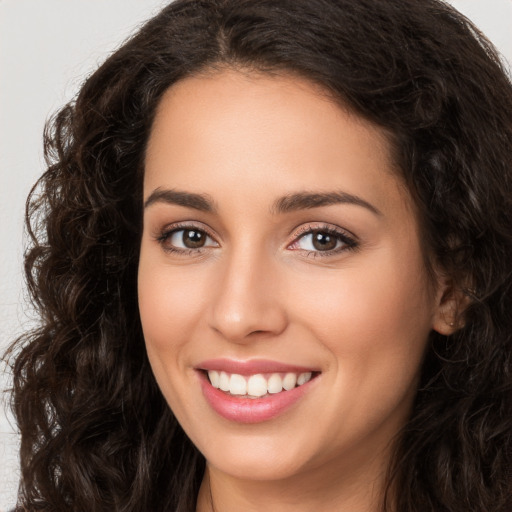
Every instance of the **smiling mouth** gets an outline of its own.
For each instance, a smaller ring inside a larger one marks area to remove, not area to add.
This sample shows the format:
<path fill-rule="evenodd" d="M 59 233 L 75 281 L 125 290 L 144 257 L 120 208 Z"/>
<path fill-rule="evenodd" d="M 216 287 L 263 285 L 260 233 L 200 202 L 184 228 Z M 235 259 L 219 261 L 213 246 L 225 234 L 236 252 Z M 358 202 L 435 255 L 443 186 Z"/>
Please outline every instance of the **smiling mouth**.
<path fill-rule="evenodd" d="M 211 386 L 230 395 L 242 398 L 256 399 L 278 394 L 302 386 L 317 376 L 320 372 L 308 372 L 266 373 L 262 373 L 250 375 L 243 375 L 214 370 L 205 371 Z"/>

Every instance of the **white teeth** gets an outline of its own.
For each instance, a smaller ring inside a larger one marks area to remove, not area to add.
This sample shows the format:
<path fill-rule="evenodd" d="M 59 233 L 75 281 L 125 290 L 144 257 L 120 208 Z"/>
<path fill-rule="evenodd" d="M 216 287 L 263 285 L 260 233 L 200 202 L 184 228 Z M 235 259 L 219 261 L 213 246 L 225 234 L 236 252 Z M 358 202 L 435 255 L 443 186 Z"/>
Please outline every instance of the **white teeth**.
<path fill-rule="evenodd" d="M 267 393 L 272 394 L 281 393 L 283 390 L 287 391 L 304 384 L 311 380 L 312 376 L 312 372 L 305 372 L 300 374 L 290 373 L 283 374 L 275 373 L 271 374 L 268 378 L 261 374 L 257 374 L 247 377 L 237 374 L 231 374 L 221 371 L 209 370 L 208 375 L 209 379 L 212 386 L 226 392 L 236 395 L 248 396 L 252 398 L 264 397 Z"/>
<path fill-rule="evenodd" d="M 212 370 L 208 372 L 208 376 L 213 387 L 218 388 L 219 388 L 219 381 L 220 375 L 219 377 L 219 372 L 215 371 L 216 370 Z"/>
<path fill-rule="evenodd" d="M 283 389 L 283 382 L 281 376 L 278 374 L 272 374 L 268 380 L 267 388 L 269 393 L 272 394 L 278 393 L 282 391 Z"/>
<path fill-rule="evenodd" d="M 304 384 L 310 380 L 311 380 L 312 374 L 311 372 L 306 372 L 308 373 L 303 373 L 298 376 L 297 383 L 299 386 Z"/>
<path fill-rule="evenodd" d="M 287 373 L 284 378 L 283 381 L 283 387 L 285 390 L 289 390 L 294 388 L 295 387 L 297 382 L 297 378 L 296 374 L 292 373 Z"/>
<path fill-rule="evenodd" d="M 236 374 L 232 374 L 230 378 L 230 386 L 229 390 L 231 394 L 238 395 L 243 395 L 247 394 L 247 382 L 243 376 Z"/>
<path fill-rule="evenodd" d="M 267 392 L 267 381 L 264 376 L 260 374 L 252 375 L 248 380 L 247 389 L 247 393 L 252 396 L 259 397 L 264 396 Z"/>
<path fill-rule="evenodd" d="M 219 389 L 226 392 L 230 390 L 230 379 L 228 375 L 224 372 L 220 372 L 219 385 Z"/>

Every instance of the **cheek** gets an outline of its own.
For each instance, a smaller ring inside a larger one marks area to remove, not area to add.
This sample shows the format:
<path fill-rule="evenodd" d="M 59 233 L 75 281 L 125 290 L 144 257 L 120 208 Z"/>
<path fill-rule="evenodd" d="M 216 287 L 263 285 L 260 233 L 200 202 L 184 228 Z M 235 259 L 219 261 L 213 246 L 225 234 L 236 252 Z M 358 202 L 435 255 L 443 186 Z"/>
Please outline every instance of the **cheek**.
<path fill-rule="evenodd" d="M 190 276 L 186 277 L 186 273 L 173 271 L 159 262 L 146 259 L 141 256 L 138 279 L 139 310 L 147 352 L 154 376 L 167 402 L 176 415 L 181 418 L 186 417 L 183 413 L 188 407 L 189 388 L 185 378 L 191 370 L 186 365 L 189 342 L 200 322 L 202 303 L 204 299 L 204 290 L 199 279 L 190 281 Z"/>
<path fill-rule="evenodd" d="M 424 284 L 415 276 L 406 276 L 390 271 L 386 276 L 380 271 L 374 275 L 366 270 L 364 273 L 352 272 L 341 273 L 326 280 L 298 289 L 297 294 L 301 296 L 300 305 L 303 318 L 315 319 L 316 328 L 323 336 L 331 337 L 336 333 L 351 332 L 359 334 L 345 341 L 346 346 L 360 346 L 364 339 L 369 338 L 378 343 L 387 334 L 408 333 L 413 336 L 415 332 L 428 332 L 431 318 L 429 303 Z"/>
<path fill-rule="evenodd" d="M 391 430 L 398 428 L 409 412 L 417 387 L 420 368 L 430 328 L 430 304 L 422 272 L 401 273 L 402 266 L 388 265 L 384 258 L 379 258 L 380 264 L 374 267 L 366 265 L 364 273 L 357 269 L 345 269 L 342 273 L 316 285 L 309 282 L 308 293 L 302 295 L 301 311 L 297 311 L 302 323 L 331 355 L 329 372 L 325 374 L 329 381 L 329 404 L 337 404 L 330 409 L 326 406 L 326 411 L 332 410 L 329 429 L 333 437 L 339 438 L 354 432 L 368 432 L 376 429 L 390 418 L 395 418 Z M 339 425 L 339 417 L 344 417 L 343 429 Z"/>
<path fill-rule="evenodd" d="M 186 326 L 194 326 L 205 297 L 204 292 L 206 285 L 202 276 L 196 275 L 193 280 L 186 272 L 172 271 L 165 266 L 151 260 L 145 262 L 141 257 L 141 264 L 139 268 L 138 283 L 139 308 L 146 341 L 163 350 L 169 345 L 174 345 L 179 342 Z"/>
<path fill-rule="evenodd" d="M 138 278 L 138 289 L 139 309 L 147 352 L 154 374 L 161 387 L 166 388 L 169 382 L 175 381 L 175 376 L 179 374 L 176 370 L 184 370 L 187 344 L 200 324 L 207 285 L 203 277 L 195 275 L 195 279 L 178 269 L 171 269 L 160 260 L 161 255 L 146 257 L 143 250 L 141 255 Z"/>
<path fill-rule="evenodd" d="M 296 291 L 295 296 L 301 295 L 296 316 L 333 355 L 334 364 L 339 366 L 339 377 L 349 380 L 351 388 L 369 385 L 384 386 L 402 379 L 402 386 L 407 386 L 418 372 L 432 323 L 432 303 L 429 297 L 427 282 L 421 257 L 415 257 L 409 261 L 401 261 L 397 253 L 383 251 L 366 261 L 363 267 L 346 268 L 333 273 L 325 279 L 312 280 Z"/>

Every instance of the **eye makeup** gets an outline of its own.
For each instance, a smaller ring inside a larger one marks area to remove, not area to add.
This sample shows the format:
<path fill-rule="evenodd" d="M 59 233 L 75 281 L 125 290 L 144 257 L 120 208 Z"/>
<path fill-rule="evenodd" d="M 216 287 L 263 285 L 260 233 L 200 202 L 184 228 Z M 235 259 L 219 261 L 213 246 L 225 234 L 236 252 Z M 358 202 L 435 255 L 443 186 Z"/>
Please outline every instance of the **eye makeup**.
<path fill-rule="evenodd" d="M 297 251 L 308 257 L 327 257 L 337 255 L 342 252 L 357 249 L 359 245 L 355 236 L 340 228 L 322 223 L 309 223 L 301 227 L 292 235 L 293 241 L 285 247 L 289 250 Z M 188 221 L 168 225 L 157 234 L 155 238 L 165 252 L 180 256 L 187 257 L 203 254 L 206 250 L 220 248 L 215 236 L 204 225 Z"/>

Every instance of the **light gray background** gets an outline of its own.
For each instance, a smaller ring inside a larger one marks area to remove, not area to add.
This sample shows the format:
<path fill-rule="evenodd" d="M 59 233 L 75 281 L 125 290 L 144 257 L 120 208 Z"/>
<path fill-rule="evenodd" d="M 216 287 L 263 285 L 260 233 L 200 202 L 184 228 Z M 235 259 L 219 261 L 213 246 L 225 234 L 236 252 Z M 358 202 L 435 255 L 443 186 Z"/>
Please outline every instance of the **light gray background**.
<path fill-rule="evenodd" d="M 0 354 L 10 341 L 30 326 L 31 316 L 23 288 L 22 266 L 24 202 L 32 184 L 44 169 L 42 154 L 42 133 L 44 122 L 50 114 L 73 97 L 82 81 L 117 46 L 143 22 L 168 2 L 164 0 L 0 0 L 0 284 Z M 512 63 L 512 0 L 450 0 L 453 5 L 468 16 L 498 47 L 508 62 Z M 17 481 L 17 437 L 10 416 L 3 412 L 0 401 L 0 512 L 14 504 Z M 9 386 L 8 371 L 0 365 L 0 390 Z"/>

